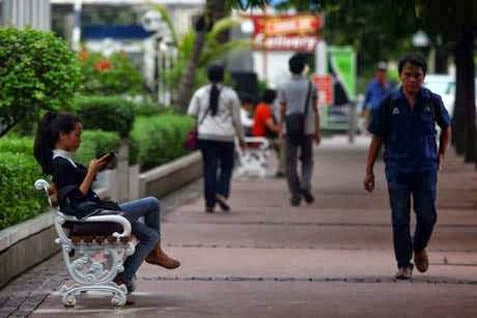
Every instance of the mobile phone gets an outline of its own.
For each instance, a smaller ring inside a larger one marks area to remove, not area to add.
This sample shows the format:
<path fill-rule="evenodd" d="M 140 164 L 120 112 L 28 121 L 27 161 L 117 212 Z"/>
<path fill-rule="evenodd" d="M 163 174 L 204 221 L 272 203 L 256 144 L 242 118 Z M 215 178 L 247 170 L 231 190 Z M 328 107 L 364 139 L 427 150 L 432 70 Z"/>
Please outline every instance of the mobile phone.
<path fill-rule="evenodd" d="M 101 158 L 105 156 L 105 161 L 109 163 L 110 162 L 117 157 L 117 153 L 113 151 L 107 153 L 103 153 L 101 154 L 96 158 Z"/>

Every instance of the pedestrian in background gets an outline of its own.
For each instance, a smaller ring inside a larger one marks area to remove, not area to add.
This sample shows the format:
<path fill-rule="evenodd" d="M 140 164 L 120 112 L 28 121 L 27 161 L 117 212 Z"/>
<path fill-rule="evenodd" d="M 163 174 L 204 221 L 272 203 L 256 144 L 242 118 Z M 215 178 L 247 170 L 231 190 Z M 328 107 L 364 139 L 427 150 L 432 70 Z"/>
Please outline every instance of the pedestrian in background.
<path fill-rule="evenodd" d="M 220 65 L 213 65 L 208 68 L 208 78 L 211 83 L 198 89 L 194 94 L 188 108 L 188 114 L 197 118 L 202 122 L 198 129 L 198 146 L 201 151 L 203 159 L 204 192 L 205 200 L 205 212 L 213 214 L 217 202 L 223 211 L 229 211 L 230 207 L 227 201 L 230 193 L 230 185 L 234 161 L 235 140 L 237 136 L 241 147 L 245 146 L 244 135 L 240 115 L 240 102 L 235 90 L 222 84 L 224 77 L 224 68 Z"/>
<path fill-rule="evenodd" d="M 245 136 L 252 136 L 253 118 L 255 100 L 250 95 L 246 94 L 242 94 L 240 99 L 241 101 L 241 106 L 240 113 L 241 121 L 244 131 Z"/>
<path fill-rule="evenodd" d="M 368 84 L 364 100 L 362 104 L 362 110 L 361 114 L 364 119 L 366 127 L 369 124 L 371 115 L 373 110 L 378 107 L 382 100 L 389 94 L 391 90 L 391 86 L 387 80 L 387 64 L 384 62 L 379 62 L 376 69 L 374 78 Z"/>
<path fill-rule="evenodd" d="M 301 202 L 302 196 L 308 204 L 313 202 L 314 198 L 311 192 L 311 180 L 313 172 L 313 140 L 317 145 L 321 142 L 320 125 L 320 121 L 318 109 L 318 93 L 316 87 L 303 74 L 305 67 L 305 60 L 303 55 L 296 53 L 289 60 L 289 67 L 292 77 L 281 86 L 278 92 L 278 98 L 281 108 L 281 114 L 280 125 L 285 128 L 284 142 L 286 149 L 286 176 L 289 189 L 291 195 L 289 203 L 293 206 L 298 206 Z M 292 118 L 300 118 L 300 134 L 290 132 L 297 125 L 292 125 Z M 297 166 L 299 157 L 301 161 L 301 179 L 298 175 Z"/>
<path fill-rule="evenodd" d="M 385 149 L 384 160 L 392 217 L 394 249 L 398 270 L 395 276 L 398 279 L 411 279 L 413 266 L 411 260 L 414 252 L 414 264 L 421 273 L 427 271 L 429 264 L 426 248 L 431 237 L 436 219 L 436 195 L 437 173 L 441 166 L 448 146 L 450 135 L 450 119 L 440 96 L 423 87 L 423 83 L 427 68 L 425 61 L 417 55 L 408 55 L 399 60 L 398 69 L 402 86 L 387 97 L 374 109 L 368 131 L 373 135 L 368 151 L 364 188 L 371 193 L 375 188 L 375 178 L 373 169 L 380 146 L 384 143 Z M 416 217 L 416 225 L 414 236 L 410 236 L 410 219 L 411 199 Z M 436 122 L 441 129 L 438 148 L 436 141 Z"/>

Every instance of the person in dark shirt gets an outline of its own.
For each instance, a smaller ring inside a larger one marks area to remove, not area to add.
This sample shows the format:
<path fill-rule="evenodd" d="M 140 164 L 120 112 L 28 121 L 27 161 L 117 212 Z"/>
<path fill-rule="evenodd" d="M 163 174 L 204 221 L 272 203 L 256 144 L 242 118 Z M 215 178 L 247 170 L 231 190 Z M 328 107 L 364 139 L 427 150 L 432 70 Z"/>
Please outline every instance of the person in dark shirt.
<path fill-rule="evenodd" d="M 47 112 L 39 123 L 34 145 L 34 156 L 42 168 L 44 173 L 52 176 L 52 180 L 59 194 L 60 211 L 85 201 L 99 202 L 101 200 L 91 188 L 98 172 L 106 166 L 109 160 L 108 154 L 96 159 L 92 159 L 87 168 L 73 160 L 71 155 L 78 149 L 81 143 L 82 124 L 77 117 L 68 113 Z M 118 285 L 125 284 L 130 292 L 133 288 L 132 281 L 136 272 L 143 261 L 170 269 L 178 268 L 180 262 L 170 257 L 161 249 L 160 240 L 161 235 L 160 228 L 160 207 L 158 199 L 154 197 L 147 197 L 137 200 L 119 204 L 120 211 L 114 211 L 128 219 L 131 224 L 133 234 L 139 241 L 134 254 L 127 258 L 124 264 L 124 271 L 117 276 L 115 281 Z M 144 217 L 144 222 L 137 221 L 140 217 Z"/>
<path fill-rule="evenodd" d="M 395 279 L 411 279 L 414 266 L 421 272 L 427 271 L 429 264 L 426 248 L 432 234 L 437 217 L 435 204 L 436 194 L 437 174 L 443 162 L 450 138 L 450 119 L 440 96 L 423 87 L 423 83 L 427 68 L 425 61 L 419 55 L 407 55 L 400 59 L 398 69 L 402 86 L 387 97 L 375 108 L 368 129 L 372 136 L 368 151 L 365 177 L 363 183 L 365 190 L 372 192 L 375 186 L 375 179 L 373 169 L 380 146 L 384 144 L 385 171 L 388 187 L 393 229 L 394 250 L 398 269 Z M 410 219 L 411 201 L 416 217 L 416 226 L 414 236 L 410 235 Z M 438 146 L 436 142 L 436 123 L 441 129 Z M 414 254 L 414 265 L 411 260 Z"/>

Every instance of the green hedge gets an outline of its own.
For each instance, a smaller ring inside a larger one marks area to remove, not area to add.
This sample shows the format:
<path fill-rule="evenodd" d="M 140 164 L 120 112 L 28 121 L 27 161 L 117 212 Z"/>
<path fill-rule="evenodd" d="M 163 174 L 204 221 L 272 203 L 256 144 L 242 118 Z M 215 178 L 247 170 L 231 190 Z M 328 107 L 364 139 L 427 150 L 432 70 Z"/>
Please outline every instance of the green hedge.
<path fill-rule="evenodd" d="M 95 158 L 104 153 L 112 151 L 118 151 L 120 143 L 120 139 L 118 135 L 113 132 L 109 132 L 98 130 L 84 130 L 81 136 L 82 142 L 80 147 L 74 155 L 74 159 L 87 167 L 91 159 Z"/>
<path fill-rule="evenodd" d="M 85 129 L 100 129 L 106 131 L 116 132 L 122 137 L 126 137 L 130 134 L 134 121 L 133 103 L 117 96 L 105 97 L 107 96 L 79 96 L 74 99 L 74 108 L 76 113 L 82 121 Z"/>
<path fill-rule="evenodd" d="M 33 137 L 5 137 L 0 139 L 0 154 L 7 152 L 27 154 L 32 155 L 33 143 Z"/>
<path fill-rule="evenodd" d="M 135 122 L 131 136 L 139 148 L 138 161 L 141 167 L 141 171 L 147 170 L 170 161 L 185 154 L 184 141 L 188 131 L 192 128 L 195 123 L 192 118 L 185 116 L 170 114 L 148 117 L 138 117 Z"/>
<path fill-rule="evenodd" d="M 41 169 L 34 159 L 32 154 L 5 152 L 0 153 L 0 212 L 0 230 L 12 225 L 19 223 L 44 212 L 47 206 L 47 200 L 45 194 L 36 190 L 33 185 L 35 180 L 42 177 Z"/>

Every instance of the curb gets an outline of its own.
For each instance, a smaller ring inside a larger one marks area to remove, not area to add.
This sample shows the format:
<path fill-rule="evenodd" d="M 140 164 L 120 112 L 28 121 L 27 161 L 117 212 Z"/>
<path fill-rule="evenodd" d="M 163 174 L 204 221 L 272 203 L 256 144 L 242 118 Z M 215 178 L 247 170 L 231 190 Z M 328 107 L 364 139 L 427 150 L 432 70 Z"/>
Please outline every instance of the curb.
<path fill-rule="evenodd" d="M 0 288 L 4 287 L 6 284 L 26 270 L 40 263 L 60 250 L 60 246 L 54 242 L 57 237 L 56 232 L 53 226 L 53 216 L 52 209 L 34 218 L 0 231 L 0 272 Z M 145 172 L 139 175 L 140 198 L 147 195 L 162 197 L 173 192 L 178 189 L 189 184 L 202 176 L 202 163 L 200 153 L 197 151 L 175 160 L 169 163 Z M 98 192 L 104 195 L 104 189 L 99 189 Z"/>

